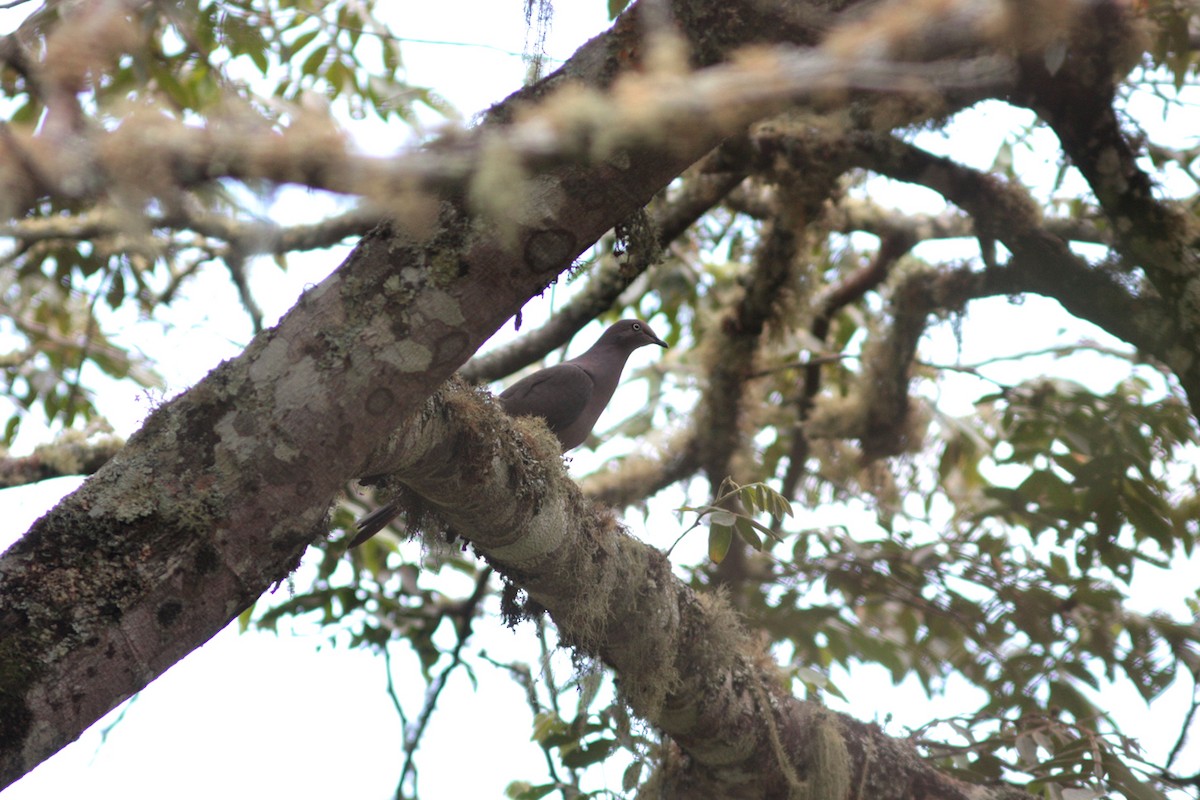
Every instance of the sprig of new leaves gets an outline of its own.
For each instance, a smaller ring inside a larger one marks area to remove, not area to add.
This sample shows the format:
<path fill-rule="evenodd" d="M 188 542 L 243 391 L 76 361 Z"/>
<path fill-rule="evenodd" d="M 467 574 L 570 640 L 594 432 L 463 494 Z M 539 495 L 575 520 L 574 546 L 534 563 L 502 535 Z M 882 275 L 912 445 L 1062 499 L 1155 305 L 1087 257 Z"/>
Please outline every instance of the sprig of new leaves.
<path fill-rule="evenodd" d="M 684 506 L 676 510 L 681 514 L 694 513 L 698 516 L 693 524 L 681 534 L 668 550 L 668 555 L 686 535 L 699 526 L 708 518 L 709 532 L 708 550 L 710 559 L 719 564 L 729 552 L 735 531 L 742 540 L 760 552 L 764 549 L 764 537 L 776 541 L 782 540 L 778 533 L 754 519 L 755 514 L 765 513 L 777 518 L 794 516 L 788 499 L 761 481 L 739 486 L 730 476 L 722 481 L 713 503 L 699 506 Z"/>

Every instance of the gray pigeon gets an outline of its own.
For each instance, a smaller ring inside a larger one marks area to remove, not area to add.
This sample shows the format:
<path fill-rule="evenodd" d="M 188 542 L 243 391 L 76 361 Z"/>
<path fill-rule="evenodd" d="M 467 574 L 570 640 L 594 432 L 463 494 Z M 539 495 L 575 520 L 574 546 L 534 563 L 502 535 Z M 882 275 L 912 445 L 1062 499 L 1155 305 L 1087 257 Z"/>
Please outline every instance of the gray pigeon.
<path fill-rule="evenodd" d="M 646 323 L 638 320 L 621 320 L 608 328 L 591 348 L 578 357 L 533 373 L 504 390 L 499 397 L 500 404 L 510 416 L 541 416 L 559 439 L 563 452 L 573 449 L 585 441 L 612 397 L 629 356 L 635 349 L 652 344 L 668 347 Z M 358 534 L 348 547 L 354 547 L 365 541 L 391 522 L 400 511 L 389 503 L 363 517 L 357 524 Z"/>

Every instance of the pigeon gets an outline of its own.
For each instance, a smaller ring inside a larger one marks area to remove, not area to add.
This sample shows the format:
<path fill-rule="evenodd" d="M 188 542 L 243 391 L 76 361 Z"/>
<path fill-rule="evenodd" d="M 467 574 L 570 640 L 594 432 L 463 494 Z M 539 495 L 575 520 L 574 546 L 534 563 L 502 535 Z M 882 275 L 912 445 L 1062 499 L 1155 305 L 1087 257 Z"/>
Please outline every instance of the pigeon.
<path fill-rule="evenodd" d="M 559 440 L 563 453 L 583 444 L 613 396 L 630 353 L 651 343 L 666 348 L 667 344 L 655 334 L 648 324 L 639 320 L 627 319 L 612 324 L 591 348 L 577 357 L 530 374 L 506 389 L 499 396 L 499 401 L 506 413 L 513 417 L 540 416 Z M 363 517 L 357 524 L 357 535 L 348 547 L 360 545 L 392 521 L 399 513 L 399 508 L 389 503 Z"/>

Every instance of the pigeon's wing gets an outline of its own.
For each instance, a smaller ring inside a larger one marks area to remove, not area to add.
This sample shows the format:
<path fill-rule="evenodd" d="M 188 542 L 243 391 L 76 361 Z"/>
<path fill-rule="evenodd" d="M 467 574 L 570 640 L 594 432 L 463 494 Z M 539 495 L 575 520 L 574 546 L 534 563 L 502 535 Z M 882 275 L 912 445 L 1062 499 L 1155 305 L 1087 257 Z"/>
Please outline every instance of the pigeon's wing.
<path fill-rule="evenodd" d="M 500 402 L 510 417 L 532 415 L 544 418 L 549 428 L 557 434 L 566 429 L 580 417 L 592 396 L 594 382 L 591 376 L 583 369 L 571 363 L 563 363 L 537 372 L 515 383 L 500 394 Z"/>

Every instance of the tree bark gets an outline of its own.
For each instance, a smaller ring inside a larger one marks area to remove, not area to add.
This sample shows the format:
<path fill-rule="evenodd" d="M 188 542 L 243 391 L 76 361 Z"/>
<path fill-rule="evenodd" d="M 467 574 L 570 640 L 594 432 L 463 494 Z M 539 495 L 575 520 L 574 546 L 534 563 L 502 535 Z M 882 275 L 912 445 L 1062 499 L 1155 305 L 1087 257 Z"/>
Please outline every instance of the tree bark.
<path fill-rule="evenodd" d="M 508 581 L 521 587 L 533 603 L 507 612 L 518 616 L 545 608 L 554 620 L 561 639 L 579 654 L 600 658 L 619 675 L 619 690 L 634 712 L 666 733 L 679 749 L 660 766 L 646 796 L 680 798 L 945 798 L 1032 798 L 1008 787 L 978 787 L 939 773 L 906 742 L 888 737 L 878 727 L 794 698 L 773 660 L 748 635 L 722 593 L 698 594 L 674 577 L 664 553 L 629 536 L 606 507 L 589 501 L 562 468 L 558 441 L 539 420 L 508 418 L 486 394 L 455 381 L 444 386 L 378 454 L 371 466 L 388 472 L 378 483 L 409 509 L 407 527 L 428 536 L 461 536 Z"/>
<path fill-rule="evenodd" d="M 193 389 L 158 408 L 115 458 L 38 522 L 0 561 L 0 787 L 7 785 L 81 734 L 88 726 L 208 639 L 295 568 L 308 544 L 327 534 L 326 516 L 344 481 L 361 474 L 383 431 L 393 431 L 498 328 L 614 224 L 632 213 L 719 141 L 712 133 L 666 154 L 647 147 L 626 159 L 543 171 L 517 220 L 515 242 L 471 214 L 464 200 L 443 203 L 436 230 L 421 243 L 384 224 L 366 236 L 332 276 L 306 293 L 277 326 L 256 337 L 242 356 L 220 365 Z M 599 65 L 568 64 L 576 79 L 598 81 L 615 56 Z M 616 34 L 590 48 L 619 46 Z"/>

